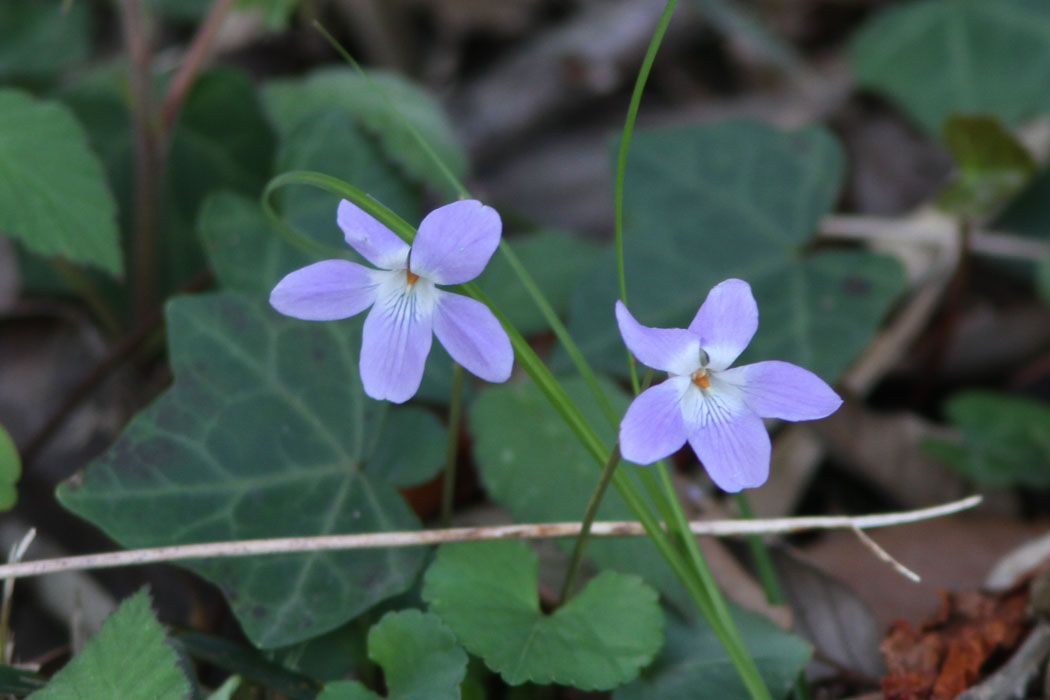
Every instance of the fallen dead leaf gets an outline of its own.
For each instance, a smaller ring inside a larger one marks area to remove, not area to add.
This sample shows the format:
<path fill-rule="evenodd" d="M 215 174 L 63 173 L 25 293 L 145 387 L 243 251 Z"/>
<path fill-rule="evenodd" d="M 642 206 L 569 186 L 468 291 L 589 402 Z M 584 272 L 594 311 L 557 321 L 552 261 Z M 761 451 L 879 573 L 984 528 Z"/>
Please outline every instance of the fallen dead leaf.
<path fill-rule="evenodd" d="M 888 671 L 881 681 L 885 700 L 951 700 L 973 684 L 980 677 L 982 668 L 994 653 L 1015 647 L 1029 626 L 1027 586 L 1021 586 L 1004 593 L 985 593 L 974 591 L 956 593 L 940 592 L 940 604 L 935 614 L 917 628 L 905 620 L 896 621 L 880 646 Z"/>

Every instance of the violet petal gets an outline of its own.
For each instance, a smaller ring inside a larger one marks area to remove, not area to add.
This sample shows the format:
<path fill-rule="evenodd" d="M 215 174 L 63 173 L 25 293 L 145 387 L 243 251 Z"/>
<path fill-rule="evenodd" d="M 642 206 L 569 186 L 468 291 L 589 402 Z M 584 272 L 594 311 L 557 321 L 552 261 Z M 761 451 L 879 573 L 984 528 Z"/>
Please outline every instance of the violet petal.
<path fill-rule="evenodd" d="M 679 403 L 685 390 L 691 385 L 688 377 L 672 377 L 666 381 L 650 388 L 638 395 L 628 408 L 620 424 L 619 439 L 621 453 L 625 460 L 638 464 L 647 465 L 669 456 L 685 445 L 687 433 Z"/>
<path fill-rule="evenodd" d="M 489 382 L 505 382 L 510 376 L 513 363 L 513 350 L 507 334 L 493 313 L 485 304 L 465 296 L 436 289 L 437 299 L 433 320 L 434 333 L 453 359 L 473 374 Z"/>
<path fill-rule="evenodd" d="M 748 345 L 758 328 L 758 308 L 748 283 L 738 279 L 728 279 L 713 287 L 688 328 L 699 337 L 701 346 L 709 355 L 711 368 L 716 371 L 724 370 L 732 364 Z"/>
<path fill-rule="evenodd" d="M 432 342 L 432 304 L 421 303 L 420 296 L 404 284 L 400 293 L 388 293 L 387 284 L 380 290 L 375 305 L 364 322 L 360 360 L 360 371 L 365 393 L 375 399 L 401 403 L 412 397 L 418 390 Z"/>
<path fill-rule="evenodd" d="M 714 483 L 725 491 L 733 493 L 762 485 L 768 479 L 771 451 L 770 439 L 761 418 L 750 410 L 741 397 L 730 389 L 730 393 L 721 391 L 689 392 L 686 397 L 688 405 L 683 409 L 689 443 Z"/>
<path fill-rule="evenodd" d="M 461 200 L 441 207 L 430 212 L 421 223 L 413 243 L 410 265 L 413 272 L 438 284 L 459 284 L 472 280 L 480 274 L 498 246 L 501 233 L 501 219 L 496 211 L 475 200 Z"/>
<path fill-rule="evenodd" d="M 346 241 L 356 252 L 377 267 L 388 270 L 405 269 L 410 246 L 393 232 L 369 214 L 348 200 L 340 200 L 337 212 L 337 223 L 342 230 Z"/>
<path fill-rule="evenodd" d="M 639 323 L 621 301 L 617 301 L 615 307 L 616 316 L 620 332 L 625 344 L 638 360 L 647 366 L 677 375 L 688 375 L 700 368 L 700 342 L 696 335 L 684 329 L 667 329 L 647 327 Z"/>
<path fill-rule="evenodd" d="M 337 259 L 317 262 L 289 273 L 271 291 L 269 302 L 281 314 L 301 319 L 323 321 L 343 319 L 356 315 L 370 306 L 375 301 L 377 285 L 373 277 L 373 270 L 353 262 Z"/>
<path fill-rule="evenodd" d="M 842 400 L 827 383 L 810 371 L 790 363 L 779 361 L 766 361 L 733 368 L 719 374 L 719 378 L 736 386 L 743 392 L 745 400 L 750 408 L 761 417 L 795 421 L 820 419 L 830 415 L 841 406 Z"/>

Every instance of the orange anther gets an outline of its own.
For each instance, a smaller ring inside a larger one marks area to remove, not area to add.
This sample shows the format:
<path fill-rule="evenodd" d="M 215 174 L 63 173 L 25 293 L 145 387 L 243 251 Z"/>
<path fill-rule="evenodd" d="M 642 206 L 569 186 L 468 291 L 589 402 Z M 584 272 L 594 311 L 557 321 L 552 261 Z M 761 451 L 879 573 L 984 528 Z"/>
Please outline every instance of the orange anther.
<path fill-rule="evenodd" d="M 707 371 L 703 369 L 695 371 L 691 376 L 691 381 L 697 386 L 702 389 L 706 389 L 710 388 L 710 380 Z"/>
<path fill-rule="evenodd" d="M 406 269 L 406 274 L 407 284 L 410 286 L 414 284 L 419 278 L 419 276 L 411 271 Z"/>

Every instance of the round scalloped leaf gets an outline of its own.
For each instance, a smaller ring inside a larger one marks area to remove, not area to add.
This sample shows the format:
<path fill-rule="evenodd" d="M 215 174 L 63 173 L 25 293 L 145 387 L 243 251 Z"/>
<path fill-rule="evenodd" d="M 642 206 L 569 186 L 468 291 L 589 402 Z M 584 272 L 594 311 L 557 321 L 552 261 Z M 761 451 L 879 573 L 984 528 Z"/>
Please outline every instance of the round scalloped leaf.
<path fill-rule="evenodd" d="M 637 677 L 640 669 L 651 661 L 663 643 L 663 617 L 656 592 L 637 577 L 606 571 L 590 581 L 579 593 L 549 615 L 540 609 L 537 587 L 537 557 L 528 545 L 517 540 L 443 545 L 425 575 L 423 596 L 432 611 L 442 618 L 469 651 L 481 657 L 489 668 L 498 672 L 510 685 L 557 683 L 587 690 L 612 689 Z"/>
<path fill-rule="evenodd" d="M 64 506 L 97 525 L 124 547 L 143 547 L 226 540 L 416 529 L 420 524 L 394 487 L 425 480 L 441 467 L 446 433 L 433 415 L 414 407 L 396 407 L 364 397 L 357 370 L 362 317 L 333 323 L 311 323 L 280 316 L 262 301 L 227 293 L 178 298 L 167 305 L 167 322 L 174 387 L 134 418 L 116 443 L 79 476 L 61 486 L 57 495 Z M 202 560 L 188 566 L 221 587 L 248 636 L 261 647 L 293 644 L 330 630 L 410 586 L 426 554 L 422 549 L 387 549 Z"/>
<path fill-rule="evenodd" d="M 904 274 L 895 259 L 863 251 L 826 250 L 807 253 L 819 221 L 835 201 L 843 174 L 843 155 L 835 139 L 821 127 L 784 132 L 749 121 L 730 121 L 717 124 L 636 133 L 628 160 L 624 206 L 626 231 L 624 242 L 628 305 L 639 321 L 651 327 L 686 327 L 713 286 L 733 276 L 750 282 L 761 314 L 758 332 L 738 364 L 774 359 L 796 363 L 833 382 L 867 345 L 893 301 L 905 288 Z M 614 250 L 606 249 L 576 287 L 568 329 L 597 369 L 626 374 L 625 350 L 612 313 L 618 293 Z"/>
<path fill-rule="evenodd" d="M 388 700 L 460 700 L 459 687 L 466 673 L 467 655 L 457 643 L 455 634 L 435 615 L 414 610 L 387 613 L 368 633 L 369 657 L 383 669 Z M 380 696 L 366 689 L 361 683 L 347 681 L 328 684 L 317 700 L 382 700 Z"/>
<path fill-rule="evenodd" d="M 19 90 L 3 89 L 0 93 L 0 210 L 0 232 L 22 242 L 30 250 L 43 256 L 61 256 L 75 262 L 93 265 L 115 276 L 122 274 L 115 202 L 107 186 L 101 164 L 89 147 L 84 131 L 67 108 L 55 102 L 36 99 Z"/>
<path fill-rule="evenodd" d="M 998 115 L 1010 126 L 1050 110 L 1050 92 L 1045 88 L 1050 80 L 1050 3 L 1040 0 L 924 0 L 889 7 L 869 21 L 853 40 L 851 62 L 860 84 L 889 94 L 930 133 L 939 136 L 945 119 L 955 113 L 982 113 Z"/>

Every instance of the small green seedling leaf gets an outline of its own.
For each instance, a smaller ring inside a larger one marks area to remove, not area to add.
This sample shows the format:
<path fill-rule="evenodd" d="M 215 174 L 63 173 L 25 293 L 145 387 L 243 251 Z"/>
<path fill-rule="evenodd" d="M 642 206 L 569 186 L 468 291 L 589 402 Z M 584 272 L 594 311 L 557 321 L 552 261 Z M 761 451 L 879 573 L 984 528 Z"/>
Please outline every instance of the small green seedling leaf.
<path fill-rule="evenodd" d="M 8 432 L 0 425 L 0 512 L 8 510 L 14 506 L 17 501 L 17 492 L 15 486 L 21 476 L 21 463 L 18 451 Z"/>
<path fill-rule="evenodd" d="M 557 683 L 587 690 L 611 689 L 633 679 L 661 648 L 663 617 L 656 592 L 637 577 L 607 571 L 596 576 L 575 596 L 549 615 L 540 609 L 537 587 L 537 556 L 524 542 L 503 541 L 443 545 L 425 576 L 423 595 L 431 609 L 453 629 L 462 644 L 512 685 L 533 682 L 539 684 Z"/>
<path fill-rule="evenodd" d="M 123 274 L 114 200 L 107 186 L 101 164 L 89 147 L 84 131 L 67 108 L 55 102 L 36 99 L 19 90 L 3 89 L 0 93 L 0 210 L 0 233 L 20 241 L 30 250 L 43 256 L 61 256 L 71 261 L 95 266 L 115 276 Z"/>
<path fill-rule="evenodd" d="M 1010 127 L 1050 109 L 1050 91 L 1045 90 L 1047 75 L 1050 70 L 1050 3 L 1038 0 L 923 0 L 895 5 L 874 16 L 855 37 L 852 44 L 852 66 L 860 84 L 889 94 L 932 135 L 939 134 L 946 118 L 955 113 L 997 114 Z"/>
<path fill-rule="evenodd" d="M 1022 144 L 1003 126 L 997 117 L 984 115 L 955 115 L 948 119 L 945 126 L 945 143 L 956 164 L 956 174 L 937 198 L 937 204 L 947 212 L 965 218 L 972 218 L 987 214 L 1016 195 L 1031 181 L 1037 170 L 1037 164 Z"/>
<path fill-rule="evenodd" d="M 454 633 L 435 615 L 414 610 L 387 613 L 368 633 L 369 657 L 383 669 L 388 700 L 459 700 L 460 694 L 459 687 L 466 674 L 467 655 L 457 643 Z M 374 693 L 358 682 L 343 681 L 327 684 L 317 700 L 381 700 L 381 696 Z"/>
<path fill-rule="evenodd" d="M 152 612 L 148 592 L 141 590 L 127 600 L 105 621 L 97 634 L 88 641 L 83 650 L 52 678 L 48 687 L 32 694 L 29 700 L 81 700 L 85 698 L 105 698 L 109 700 L 180 700 L 191 697 L 190 684 L 179 667 L 176 652 L 166 642 L 164 631 Z"/>
<path fill-rule="evenodd" d="M 669 616 L 665 630 L 667 641 L 663 650 L 642 678 L 614 693 L 613 700 L 693 700 L 697 698 L 744 698 L 747 693 L 731 660 L 709 625 L 700 618 L 689 623 L 676 616 Z M 793 682 L 809 660 L 813 650 L 805 640 L 781 629 L 760 615 L 732 606 L 733 616 L 744 642 L 774 699 L 787 698 Z"/>
<path fill-rule="evenodd" d="M 962 431 L 962 438 L 955 442 L 938 438 L 926 438 L 921 445 L 926 452 L 979 484 L 991 487 L 1024 486 L 1047 489 L 1050 484 L 1050 405 L 1039 401 L 982 390 L 962 392 L 951 397 L 944 408 L 951 422 Z"/>

